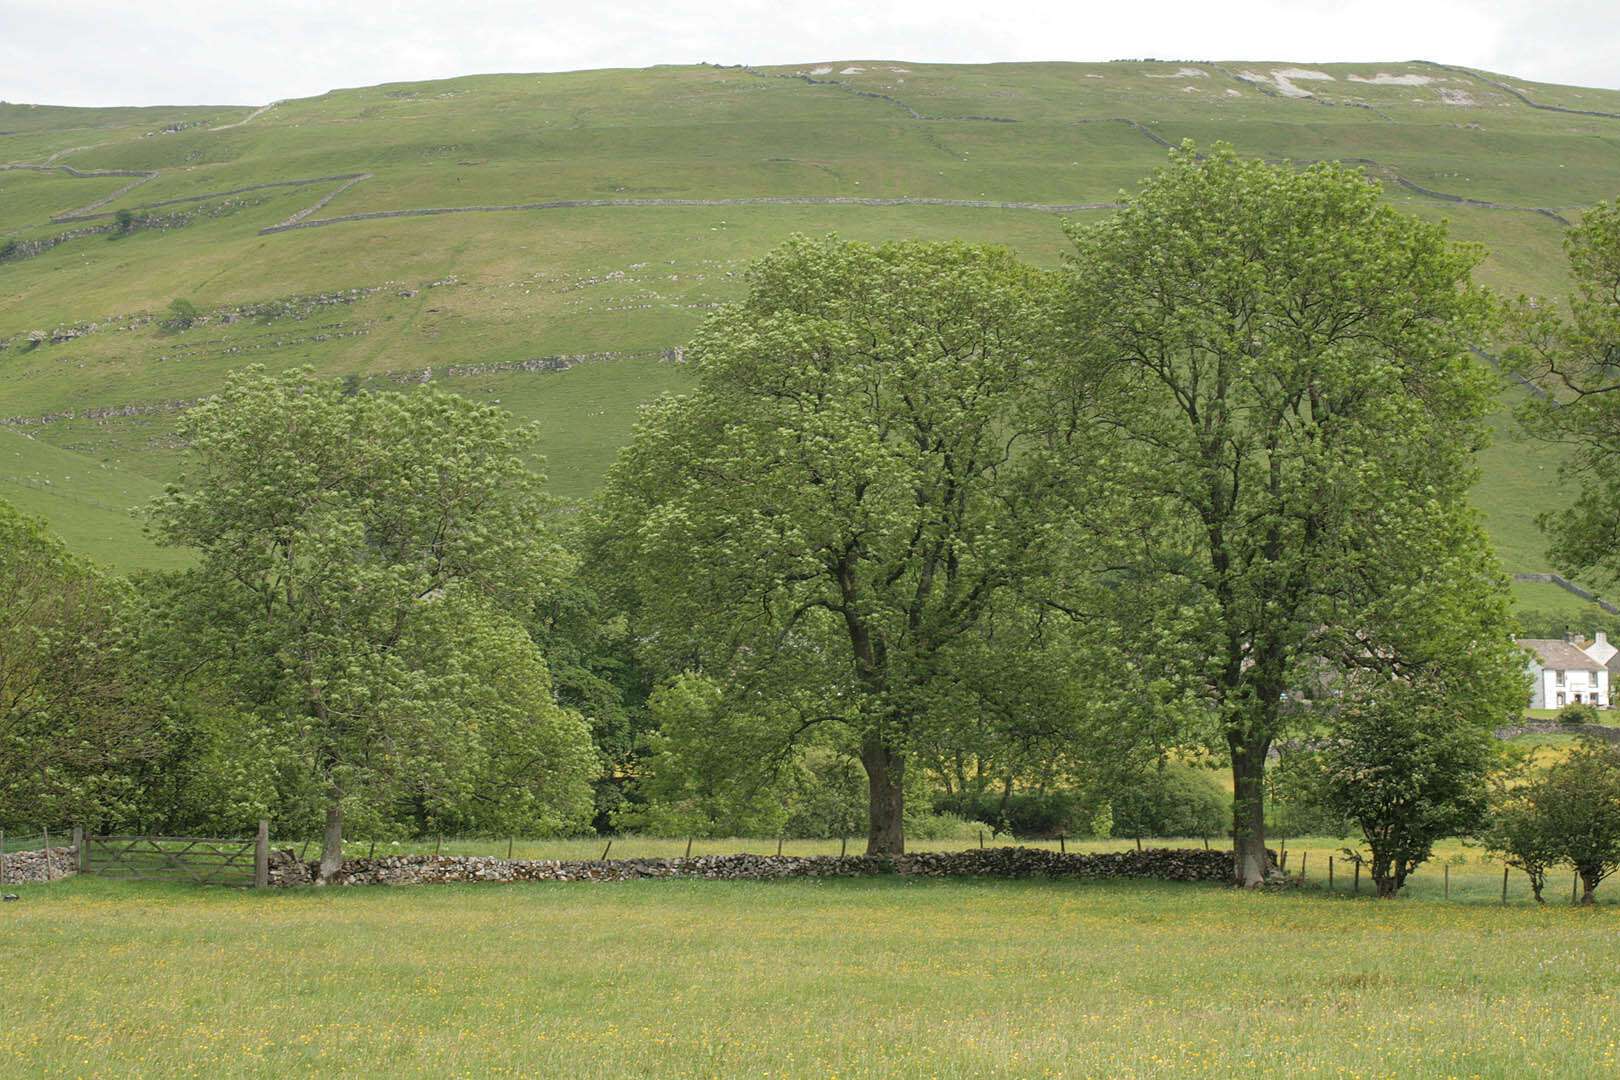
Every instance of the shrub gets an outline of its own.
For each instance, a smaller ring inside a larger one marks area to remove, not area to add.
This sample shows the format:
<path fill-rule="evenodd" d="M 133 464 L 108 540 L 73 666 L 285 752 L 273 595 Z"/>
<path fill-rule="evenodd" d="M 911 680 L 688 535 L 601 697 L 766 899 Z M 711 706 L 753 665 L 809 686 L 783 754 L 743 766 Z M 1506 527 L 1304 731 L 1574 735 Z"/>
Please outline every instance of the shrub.
<path fill-rule="evenodd" d="M 1585 703 L 1571 703 L 1561 708 L 1556 715 L 1556 719 L 1561 725 L 1569 727 L 1578 727 L 1588 724 L 1599 724 L 1599 716 L 1597 708 L 1593 705 Z"/>
<path fill-rule="evenodd" d="M 168 316 L 159 323 L 165 328 L 178 331 L 190 328 L 197 320 L 199 313 L 194 303 L 184 298 L 176 298 L 169 303 L 168 310 Z"/>
<path fill-rule="evenodd" d="M 987 792 L 976 795 L 957 794 L 935 798 L 934 812 L 953 816 L 989 827 L 994 835 L 1005 833 L 1017 837 L 1051 837 L 1059 834 L 1086 835 L 1092 834 L 1096 800 L 1074 791 L 1061 790 L 1052 792 L 1011 794 Z"/>
<path fill-rule="evenodd" d="M 1210 770 L 1179 762 L 1165 762 L 1157 767 L 1125 774 L 1112 783 L 1109 799 L 1113 819 L 1111 835 L 1115 837 L 1223 835 L 1230 827 L 1231 797 Z"/>

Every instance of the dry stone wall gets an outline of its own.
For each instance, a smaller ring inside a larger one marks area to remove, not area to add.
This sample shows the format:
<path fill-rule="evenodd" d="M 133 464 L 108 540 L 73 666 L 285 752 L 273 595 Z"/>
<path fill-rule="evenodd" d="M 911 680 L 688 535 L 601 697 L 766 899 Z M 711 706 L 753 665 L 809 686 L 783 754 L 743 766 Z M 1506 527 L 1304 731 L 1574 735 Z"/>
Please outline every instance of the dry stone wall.
<path fill-rule="evenodd" d="M 1192 849 L 1154 849 L 1091 854 L 1062 854 L 1043 849 L 1002 847 L 958 852 L 923 852 L 892 856 L 767 856 L 738 854 L 665 859 L 641 858 L 579 861 L 527 860 L 426 854 L 346 859 L 334 883 L 345 885 L 398 885 L 488 882 L 569 881 L 622 881 L 649 878 L 696 878 L 738 880 L 794 878 L 860 877 L 891 873 L 914 877 L 1078 878 L 1152 878 L 1171 881 L 1232 883 L 1233 859 L 1229 852 Z M 270 881 L 274 887 L 312 884 L 315 864 L 302 862 L 289 850 L 270 854 Z"/>
<path fill-rule="evenodd" d="M 49 859 L 44 849 L 19 851 L 0 856 L 0 862 L 4 869 L 3 881 L 6 885 L 54 881 L 77 873 L 77 848 L 70 846 L 50 848 Z"/>

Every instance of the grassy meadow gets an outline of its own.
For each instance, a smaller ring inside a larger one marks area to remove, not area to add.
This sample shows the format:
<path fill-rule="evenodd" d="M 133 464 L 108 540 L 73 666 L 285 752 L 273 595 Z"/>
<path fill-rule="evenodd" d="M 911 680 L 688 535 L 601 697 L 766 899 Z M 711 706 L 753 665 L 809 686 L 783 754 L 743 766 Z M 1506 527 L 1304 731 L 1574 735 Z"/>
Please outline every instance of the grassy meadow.
<path fill-rule="evenodd" d="M 274 891 L 203 889 L 79 880 L 15 888 L 22 900 L 0 909 L 12 978 L 0 1000 L 0 1074 L 35 1077 L 877 1077 L 1590 1077 L 1620 1070 L 1620 906 L 1498 904 L 1499 870 L 1454 868 L 1452 901 L 1426 891 L 1389 903 L 1308 889 L 1272 895 L 1158 882 L 949 881 L 897 879 L 756 882 L 670 881 Z"/>
<path fill-rule="evenodd" d="M 1532 83 L 1423 62 L 1302 67 L 1249 61 L 961 65 L 852 61 L 754 70 L 705 66 L 478 77 L 351 89 L 276 104 L 133 110 L 0 106 L 0 247 L 15 240 L 22 254 L 0 257 L 0 428 L 31 437 L 0 454 L 0 492 L 47 516 L 74 546 L 123 567 L 176 565 L 176 554 L 151 547 L 120 500 L 170 481 L 178 467 L 173 418 L 248 362 L 278 369 L 304 364 L 387 388 L 426 378 L 538 421 L 554 492 L 587 497 L 630 430 L 638 403 L 685 384 L 679 367 L 645 358 L 685 342 L 710 308 L 738 294 L 744 265 L 795 231 L 870 240 L 910 237 L 1002 242 L 1037 264 L 1057 266 L 1068 246 L 1061 222 L 1096 218 L 1164 160 L 1164 143 L 1230 141 L 1240 153 L 1299 161 L 1355 159 L 1400 210 L 1447 222 L 1454 236 L 1482 246 L 1478 280 L 1501 292 L 1557 296 L 1566 286 L 1561 233 L 1595 199 L 1613 198 L 1620 92 Z M 1506 419 L 1484 462 L 1476 499 L 1510 571 L 1548 570 L 1533 516 L 1556 503 L 1557 452 L 1516 440 Z M 458 369 L 573 355 L 567 371 L 453 374 Z M 1546 586 L 1523 586 L 1519 602 L 1579 614 L 1582 605 Z M 204 318 L 183 332 L 157 325 L 174 298 L 193 301 Z M 152 173 L 152 177 L 74 175 L 66 169 Z M 89 481 L 104 469 L 119 472 L 117 491 Z M 894 202 L 730 203 L 723 200 L 857 200 Z M 262 233 L 307 211 L 300 228 Z M 117 210 L 137 216 L 132 231 L 118 230 Z M 1001 204 L 1096 208 L 1060 212 Z M 505 209 L 420 216 L 418 210 Z M 376 212 L 408 216 L 333 221 Z"/>

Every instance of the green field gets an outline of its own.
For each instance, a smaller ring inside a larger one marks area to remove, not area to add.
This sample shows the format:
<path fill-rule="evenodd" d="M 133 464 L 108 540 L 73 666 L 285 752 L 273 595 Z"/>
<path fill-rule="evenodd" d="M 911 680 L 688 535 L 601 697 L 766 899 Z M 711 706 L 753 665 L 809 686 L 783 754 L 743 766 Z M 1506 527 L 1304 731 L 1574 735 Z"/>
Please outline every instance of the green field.
<path fill-rule="evenodd" d="M 0 1074 L 33 1077 L 922 1077 L 1592 1077 L 1620 1070 L 1620 906 L 1498 905 L 1499 870 L 1456 868 L 1452 902 L 1431 891 L 1390 903 L 1307 890 L 1278 895 L 1152 882 L 951 881 L 898 879 L 755 882 L 700 881 L 247 892 L 77 880 L 16 888 L 22 899 L 1 909 L 10 979 L 0 1002 Z"/>
<path fill-rule="evenodd" d="M 432 380 L 539 421 L 554 492 L 586 497 L 629 432 L 638 402 L 685 384 L 679 365 L 648 359 L 685 343 L 711 306 L 737 295 L 744 265 L 794 231 L 862 238 L 957 238 L 1005 243 L 1039 265 L 1058 265 L 1066 249 L 1061 220 L 1095 218 L 1164 160 L 1164 143 L 1229 141 L 1244 155 L 1357 161 L 1401 210 L 1438 220 L 1487 252 L 1477 277 L 1502 292 L 1559 295 L 1567 284 L 1560 236 L 1592 201 L 1620 196 L 1620 92 L 1539 84 L 1420 62 L 1306 67 L 1260 62 L 944 65 L 857 61 L 761 70 L 704 66 L 479 77 L 344 90 L 265 108 L 76 109 L 0 104 L 0 247 L 18 245 L 0 260 L 0 428 L 32 436 L 0 456 L 0 492 L 47 516 L 76 547 L 122 566 L 175 564 L 175 555 L 150 547 L 118 499 L 172 479 L 178 463 L 171 425 L 187 405 L 219 388 L 227 371 L 252 363 L 360 375 L 379 388 Z M 1506 420 L 1485 459 L 1477 500 L 1510 571 L 1549 570 L 1533 516 L 1556 503 L 1557 452 L 1516 439 Z M 175 298 L 195 302 L 204 318 L 185 331 L 157 325 Z M 1581 612 L 1555 589 L 1529 587 L 1528 605 Z M 510 370 L 561 354 L 573 357 L 566 371 Z M 84 479 L 104 466 L 130 481 L 111 491 Z M 135 215 L 126 233 L 113 215 Z"/>

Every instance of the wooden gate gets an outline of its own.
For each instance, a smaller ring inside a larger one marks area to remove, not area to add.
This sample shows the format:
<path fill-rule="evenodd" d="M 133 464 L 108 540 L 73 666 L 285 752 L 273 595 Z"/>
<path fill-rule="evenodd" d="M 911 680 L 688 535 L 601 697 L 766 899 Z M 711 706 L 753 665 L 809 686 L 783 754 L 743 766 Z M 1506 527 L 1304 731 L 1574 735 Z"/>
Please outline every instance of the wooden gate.
<path fill-rule="evenodd" d="M 258 837 L 249 839 L 222 839 L 183 837 L 113 836 L 85 836 L 79 866 L 81 873 L 129 880 L 185 882 L 195 884 L 263 887 L 268 884 L 268 823 L 261 822 Z"/>

